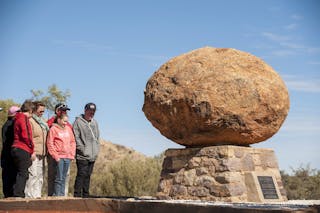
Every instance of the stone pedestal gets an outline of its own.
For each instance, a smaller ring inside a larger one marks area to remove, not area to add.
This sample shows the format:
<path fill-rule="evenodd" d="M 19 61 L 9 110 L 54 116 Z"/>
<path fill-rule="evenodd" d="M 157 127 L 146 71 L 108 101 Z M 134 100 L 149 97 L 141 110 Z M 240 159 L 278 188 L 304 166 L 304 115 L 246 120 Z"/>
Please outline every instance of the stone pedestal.
<path fill-rule="evenodd" d="M 166 150 L 158 191 L 158 197 L 168 199 L 180 199 L 201 200 L 239 202 L 256 202 L 279 201 L 287 201 L 286 193 L 282 184 L 280 173 L 274 151 L 270 149 L 233 146 L 215 146 L 200 148 L 170 149 Z"/>

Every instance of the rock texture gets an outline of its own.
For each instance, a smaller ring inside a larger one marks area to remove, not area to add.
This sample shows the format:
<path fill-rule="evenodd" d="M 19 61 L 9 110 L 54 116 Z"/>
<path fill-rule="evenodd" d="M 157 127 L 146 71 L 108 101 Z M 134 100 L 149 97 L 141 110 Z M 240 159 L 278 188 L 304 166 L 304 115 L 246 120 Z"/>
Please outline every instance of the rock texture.
<path fill-rule="evenodd" d="M 191 147 L 218 145 L 248 145 L 266 140 L 277 132 L 287 116 L 289 108 L 289 98 L 287 89 L 284 83 L 277 73 L 268 65 L 260 59 L 250 54 L 233 49 L 205 47 L 176 57 L 161 66 L 147 82 L 143 110 L 147 118 L 163 135 L 179 144 Z"/>
<path fill-rule="evenodd" d="M 212 146 L 210 147 L 198 148 L 170 149 L 165 152 L 165 157 L 158 190 L 158 197 L 165 199 L 175 199 L 198 200 L 233 202 L 265 202 L 266 200 L 262 194 L 259 184 L 257 180 L 258 176 L 268 176 L 273 178 L 276 189 L 277 189 L 278 199 L 273 199 L 273 201 L 283 201 L 287 200 L 285 191 L 282 183 L 277 161 L 273 151 L 274 150 L 257 148 L 234 146 Z"/>

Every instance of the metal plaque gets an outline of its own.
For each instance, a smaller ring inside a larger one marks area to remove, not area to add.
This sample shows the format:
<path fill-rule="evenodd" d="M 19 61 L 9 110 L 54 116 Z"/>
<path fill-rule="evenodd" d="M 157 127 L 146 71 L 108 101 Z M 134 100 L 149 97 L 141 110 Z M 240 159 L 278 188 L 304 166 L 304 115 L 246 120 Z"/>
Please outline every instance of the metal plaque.
<path fill-rule="evenodd" d="M 273 180 L 272 176 L 257 176 L 261 189 L 262 193 L 264 197 L 264 199 L 279 199 L 275 185 L 273 181 Z"/>

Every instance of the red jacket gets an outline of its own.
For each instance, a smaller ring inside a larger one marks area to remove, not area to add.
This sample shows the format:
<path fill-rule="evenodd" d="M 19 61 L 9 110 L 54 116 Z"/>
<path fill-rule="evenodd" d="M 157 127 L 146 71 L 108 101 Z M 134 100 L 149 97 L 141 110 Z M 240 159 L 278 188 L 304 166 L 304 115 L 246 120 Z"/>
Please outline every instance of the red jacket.
<path fill-rule="evenodd" d="M 15 119 L 14 128 L 14 141 L 12 147 L 23 149 L 31 154 L 34 152 L 34 144 L 32 138 L 32 128 L 28 118 L 24 113 L 20 112 L 19 111 L 16 115 Z"/>

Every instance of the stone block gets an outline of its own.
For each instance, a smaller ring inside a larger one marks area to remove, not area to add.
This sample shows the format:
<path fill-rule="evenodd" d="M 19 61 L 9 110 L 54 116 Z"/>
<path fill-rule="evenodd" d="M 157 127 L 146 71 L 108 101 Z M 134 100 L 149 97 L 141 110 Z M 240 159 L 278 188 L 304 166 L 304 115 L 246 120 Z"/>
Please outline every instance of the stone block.
<path fill-rule="evenodd" d="M 281 181 L 281 177 L 273 150 L 247 147 L 227 146 L 213 146 L 215 147 L 195 148 L 186 148 L 186 150 L 178 149 L 169 151 L 169 156 L 166 156 L 163 165 L 169 168 L 163 168 L 161 174 L 161 178 L 158 189 L 158 195 L 162 197 L 168 196 L 174 199 L 194 199 L 218 201 L 236 201 L 263 202 L 266 200 L 263 196 L 263 192 L 268 193 L 268 188 L 262 190 L 259 185 L 258 176 L 262 176 L 272 177 L 273 182 L 276 186 L 276 191 L 278 198 L 276 199 L 272 198 L 271 201 L 282 201 L 286 200 L 285 191 Z"/>
<path fill-rule="evenodd" d="M 209 173 L 208 168 L 202 167 L 200 168 L 196 168 L 196 174 L 197 176 L 204 175 Z"/>
<path fill-rule="evenodd" d="M 212 196 L 222 198 L 229 197 L 231 196 L 230 192 L 227 187 L 226 184 L 216 184 L 209 188 L 209 191 Z"/>
<path fill-rule="evenodd" d="M 201 159 L 201 161 L 200 166 L 204 167 L 208 167 L 212 166 L 214 167 L 218 166 L 219 162 L 218 163 L 219 158 L 211 158 L 204 156 Z"/>
<path fill-rule="evenodd" d="M 201 163 L 201 160 L 203 160 L 199 157 L 194 157 L 190 159 L 188 163 L 188 168 L 192 169 L 193 168 L 199 167 Z"/>
<path fill-rule="evenodd" d="M 220 172 L 231 171 L 238 172 L 236 171 L 241 171 L 241 162 L 239 158 L 230 158 L 228 159 L 222 159 L 219 161 L 219 165 L 216 167 L 216 171 Z"/>
<path fill-rule="evenodd" d="M 188 188 L 188 194 L 192 196 L 202 198 L 200 197 L 205 197 L 209 196 L 209 190 L 207 188 L 203 187 L 199 186 L 201 187 L 192 187 Z"/>
<path fill-rule="evenodd" d="M 201 148 L 190 148 L 186 149 L 169 149 L 165 151 L 165 156 L 170 157 L 174 157 L 179 156 L 177 157 L 186 156 L 194 156 L 198 153 Z"/>
<path fill-rule="evenodd" d="M 245 154 L 243 158 L 241 158 L 241 171 L 254 171 L 255 169 L 254 160 L 252 156 L 252 154 Z"/>
<path fill-rule="evenodd" d="M 196 182 L 195 186 L 203 186 L 209 189 L 210 188 L 217 184 L 217 183 L 213 177 L 209 176 L 202 176 L 195 179 Z"/>
<path fill-rule="evenodd" d="M 237 158 L 241 158 L 244 154 L 244 150 L 239 148 L 235 148 L 234 151 L 234 156 Z"/>
<path fill-rule="evenodd" d="M 240 196 L 247 192 L 246 191 L 245 183 L 241 182 L 238 182 L 234 183 L 226 184 L 226 186 L 229 192 L 230 192 L 230 196 L 234 197 L 236 196 Z"/>
<path fill-rule="evenodd" d="M 174 186 L 173 184 L 170 192 L 170 196 L 172 197 L 181 196 L 187 196 L 187 187 L 180 185 L 175 184 Z"/>
<path fill-rule="evenodd" d="M 243 175 L 239 172 L 226 172 L 222 173 L 216 173 L 214 177 L 215 181 L 221 184 L 234 183 L 242 182 L 243 180 Z"/>
<path fill-rule="evenodd" d="M 173 181 L 172 179 L 160 179 L 158 187 L 158 191 L 168 195 L 170 191 Z"/>
<path fill-rule="evenodd" d="M 194 169 L 190 169 L 192 170 L 188 170 L 184 172 L 183 181 L 182 183 L 186 186 L 190 186 L 194 185 L 194 184 L 196 177 L 196 170 Z"/>
<path fill-rule="evenodd" d="M 186 168 L 186 166 L 188 162 L 186 161 L 189 161 L 185 158 L 181 157 L 179 158 L 176 157 L 172 158 L 172 169 L 175 170 L 179 170 L 183 168 Z"/>

